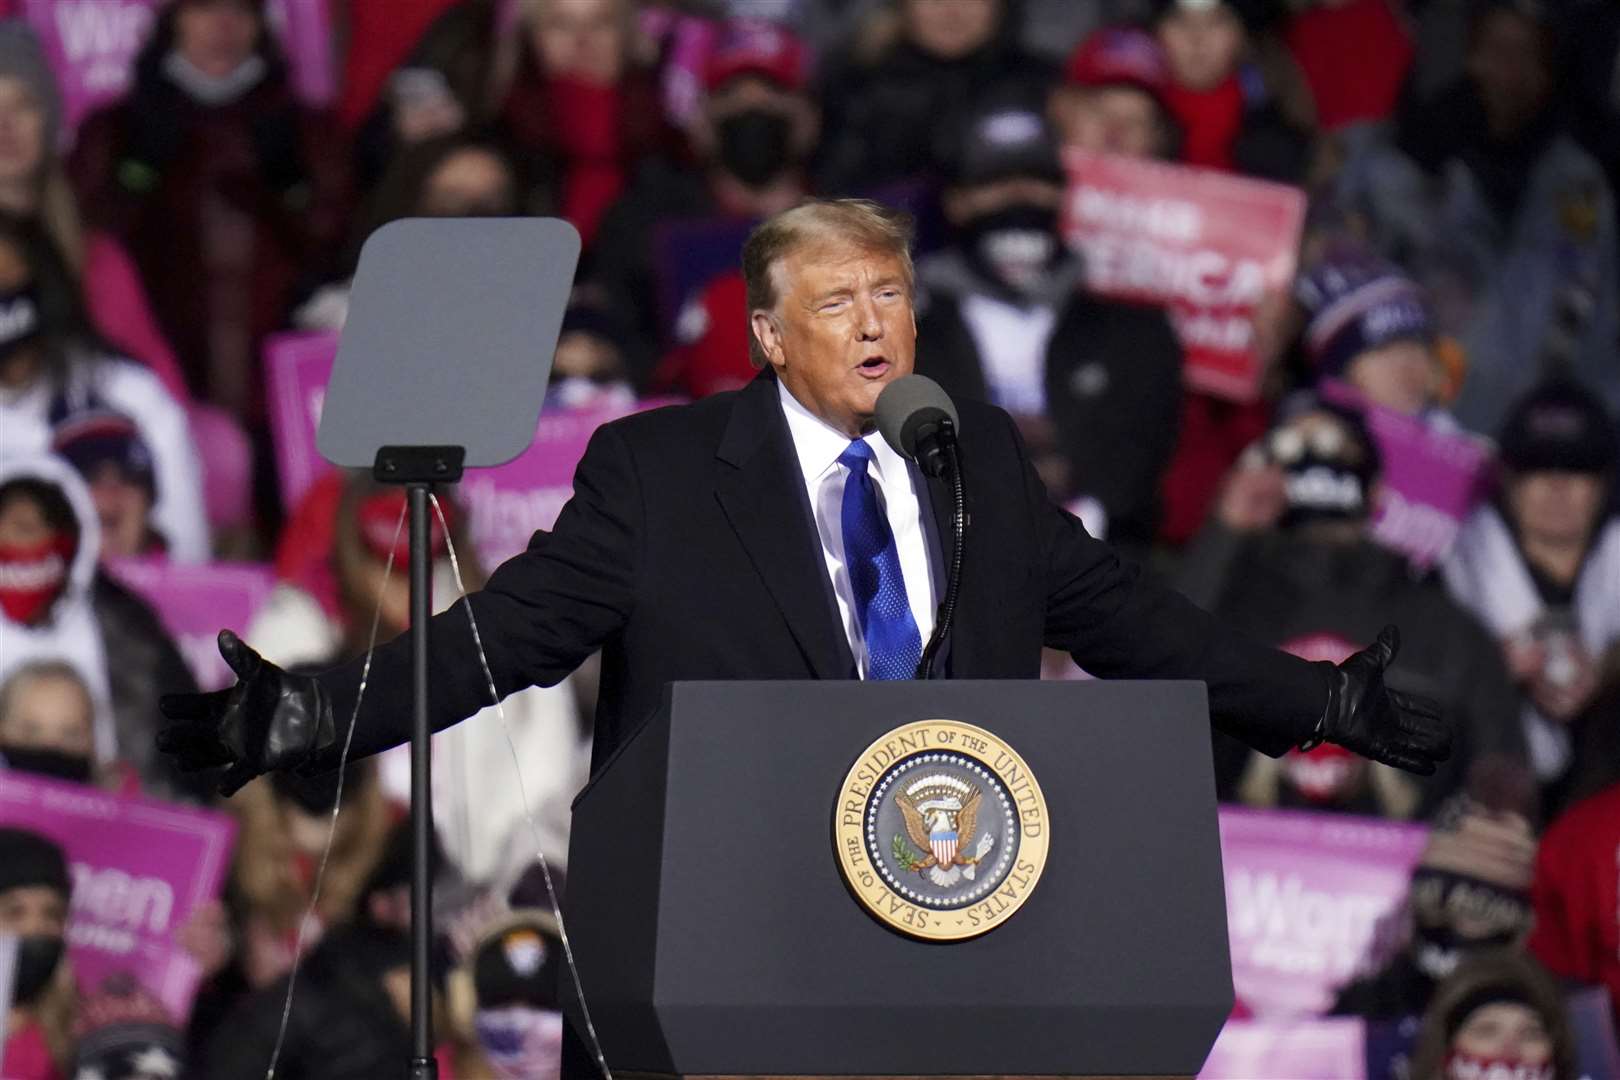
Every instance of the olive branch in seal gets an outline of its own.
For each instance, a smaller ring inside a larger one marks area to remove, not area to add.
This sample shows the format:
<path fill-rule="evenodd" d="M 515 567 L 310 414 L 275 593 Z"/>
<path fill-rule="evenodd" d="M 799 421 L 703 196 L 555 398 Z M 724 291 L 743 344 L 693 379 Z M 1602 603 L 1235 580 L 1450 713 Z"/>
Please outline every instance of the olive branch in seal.
<path fill-rule="evenodd" d="M 913 848 L 902 835 L 897 833 L 893 837 L 891 843 L 891 856 L 908 872 L 916 870 L 924 861 L 924 856 Z"/>

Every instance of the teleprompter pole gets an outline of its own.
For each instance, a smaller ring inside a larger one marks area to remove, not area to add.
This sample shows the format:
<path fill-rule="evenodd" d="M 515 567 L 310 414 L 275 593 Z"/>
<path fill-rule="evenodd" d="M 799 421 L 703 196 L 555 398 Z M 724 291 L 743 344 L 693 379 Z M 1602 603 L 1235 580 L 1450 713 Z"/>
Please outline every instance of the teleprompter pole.
<path fill-rule="evenodd" d="M 411 911 L 411 1051 L 407 1074 L 408 1080 L 437 1080 L 438 1072 L 433 1052 L 432 1006 L 432 865 L 433 835 L 431 789 L 431 719 L 429 711 L 429 626 L 432 613 L 430 519 L 430 497 L 435 483 L 460 480 L 464 453 L 461 447 L 383 447 L 378 451 L 374 469 L 375 479 L 406 486 L 409 519 L 410 649 L 412 659 L 411 818 L 412 848 Z"/>

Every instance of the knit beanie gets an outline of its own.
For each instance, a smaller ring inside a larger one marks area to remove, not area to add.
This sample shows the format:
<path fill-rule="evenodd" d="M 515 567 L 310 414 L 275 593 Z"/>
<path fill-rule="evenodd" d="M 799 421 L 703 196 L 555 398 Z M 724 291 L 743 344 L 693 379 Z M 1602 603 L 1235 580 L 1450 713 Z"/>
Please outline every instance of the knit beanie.
<path fill-rule="evenodd" d="M 1421 288 L 1392 264 L 1358 255 L 1329 256 L 1300 278 L 1295 295 L 1308 316 L 1304 336 L 1306 350 L 1319 376 L 1340 377 L 1360 354 L 1400 340 L 1431 341 L 1435 335 L 1429 306 Z"/>
<path fill-rule="evenodd" d="M 65 896 L 71 895 L 71 886 L 66 860 L 61 848 L 48 838 L 36 832 L 14 827 L 0 827 L 0 893 L 16 888 L 39 886 L 49 887 Z"/>
<path fill-rule="evenodd" d="M 1554 377 L 1529 390 L 1513 407 L 1499 436 L 1501 459 L 1506 466 L 1523 471 L 1548 470 L 1600 473 L 1614 467 L 1618 456 L 1615 426 L 1601 400 L 1576 381 Z"/>
<path fill-rule="evenodd" d="M 93 1076 L 105 1080 L 121 1080 L 158 1075 L 181 1076 L 183 1069 L 184 1040 L 172 1017 L 157 998 L 127 975 L 109 977 L 94 993 L 81 1000 L 75 1027 L 77 1077 Z"/>

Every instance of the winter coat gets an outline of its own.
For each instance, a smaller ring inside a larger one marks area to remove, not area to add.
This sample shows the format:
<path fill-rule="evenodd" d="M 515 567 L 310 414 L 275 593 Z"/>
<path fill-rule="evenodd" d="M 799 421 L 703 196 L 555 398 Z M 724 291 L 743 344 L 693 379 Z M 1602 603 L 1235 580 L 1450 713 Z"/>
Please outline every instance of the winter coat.
<path fill-rule="evenodd" d="M 1498 641 L 1506 641 L 1530 631 L 1547 608 L 1507 520 L 1495 505 L 1484 505 L 1464 523 L 1442 568 L 1447 588 L 1459 604 L 1475 614 Z M 1620 636 L 1620 516 L 1600 522 L 1574 585 L 1571 607 L 1580 644 L 1595 663 Z M 1580 724 L 1551 720 L 1526 701 L 1521 718 L 1538 771 L 1544 778 L 1559 777 L 1569 769 Z"/>
<path fill-rule="evenodd" d="M 657 258 L 661 227 L 677 222 L 713 218 L 720 211 L 702 174 L 663 159 L 648 159 L 637 168 L 620 198 L 603 213 L 584 275 L 604 293 L 635 339 L 629 358 L 636 384 L 644 386 L 651 375 L 662 333 Z"/>
<path fill-rule="evenodd" d="M 71 664 L 85 681 L 96 713 L 94 744 L 97 761 L 104 764 L 113 761 L 117 753 L 117 733 L 112 721 L 107 652 L 96 617 L 92 596 L 100 552 L 99 522 L 88 489 L 78 472 L 66 461 L 53 455 L 38 454 L 31 456 L 0 456 L 0 486 L 22 478 L 36 478 L 57 487 L 67 500 L 79 525 L 78 547 L 67 570 L 64 590 L 51 607 L 47 618 L 37 625 L 21 625 L 0 612 L 0 682 L 20 667 L 33 662 L 57 660 Z"/>
<path fill-rule="evenodd" d="M 339 927 L 330 932 L 307 957 L 299 971 L 284 1043 L 275 1075 L 283 1080 L 368 1080 L 400 1074 L 409 1055 L 409 1029 L 381 981 L 385 971 L 410 965 L 408 949 L 402 934 L 357 927 Z M 207 1045 L 196 1075 L 207 1077 L 255 1077 L 264 1075 L 272 1058 L 287 992 L 285 978 L 246 997 L 226 1018 Z"/>
<path fill-rule="evenodd" d="M 1043 98 L 1056 74 L 1049 63 L 1021 50 L 1013 40 L 1010 16 L 1005 18 L 1002 32 L 986 46 L 964 57 L 947 61 L 933 57 L 902 39 L 871 63 L 835 57 L 824 72 L 818 97 L 823 107 L 825 139 L 817 175 L 819 189 L 839 195 L 867 192 L 929 171 L 958 114 L 995 87 L 1019 87 Z"/>
<path fill-rule="evenodd" d="M 215 789 L 208 774 L 182 773 L 171 757 L 156 750 L 156 734 L 169 723 L 157 707 L 161 697 L 171 693 L 191 693 L 198 689 L 194 674 L 151 605 L 104 572 L 97 572 L 93 588 L 93 604 L 108 658 L 108 681 L 117 733 L 118 758 L 137 773 L 144 795 L 204 803 L 211 802 Z"/>
<path fill-rule="evenodd" d="M 148 288 L 152 307 L 194 390 L 227 407 L 251 414 L 263 405 L 262 381 L 254 377 L 261 340 L 284 323 L 292 285 L 301 273 L 334 257 L 344 241 L 350 198 L 347 150 L 329 117 L 300 105 L 283 67 L 275 62 L 261 82 L 231 103 L 211 107 L 194 100 L 163 72 L 162 55 L 148 53 L 138 61 L 134 85 L 126 98 L 90 116 L 79 132 L 69 169 L 90 225 L 110 232 L 132 255 Z"/>
<path fill-rule="evenodd" d="M 1054 272 L 1051 288 L 1025 304 L 1013 303 L 974 272 L 959 251 L 946 250 L 919 264 L 919 372 L 937 380 L 950 393 L 1020 410 L 996 393 L 986 353 L 1006 339 L 988 337 L 972 317 L 974 305 L 996 306 L 1011 314 L 1044 315 L 1044 411 L 1055 426 L 1059 449 L 1071 465 L 1074 495 L 1096 499 L 1105 511 L 1109 542 L 1148 546 L 1157 524 L 1159 479 L 1174 449 L 1181 396 L 1181 349 L 1166 315 L 1156 307 L 1105 300 L 1083 291 L 1073 272 Z"/>
<path fill-rule="evenodd" d="M 121 760 L 135 767 L 152 793 L 171 797 L 200 795 L 195 779 L 185 779 L 155 748 L 156 732 L 165 724 L 157 705 L 163 693 L 196 691 L 195 680 L 153 611 L 145 602 L 98 570 L 100 547 L 99 525 L 88 490 L 77 472 L 59 457 L 39 456 L 0 461 L 0 485 L 23 476 L 35 476 L 60 488 L 75 513 L 79 526 L 79 545 L 69 570 L 66 590 L 53 606 L 48 620 L 40 626 L 22 626 L 0 615 L 0 680 L 28 662 L 59 659 L 72 664 L 86 682 L 95 710 L 95 755 L 100 764 Z"/>
<path fill-rule="evenodd" d="M 1471 763 L 1490 753 L 1523 762 L 1525 749 L 1518 718 L 1519 696 L 1509 680 L 1496 643 L 1474 618 L 1454 603 L 1435 579 L 1415 579 L 1403 557 L 1366 541 L 1338 544 L 1315 541 L 1295 533 L 1276 532 L 1244 536 L 1211 522 L 1186 552 L 1178 583 L 1188 596 L 1235 626 L 1273 644 L 1328 633 L 1360 646 L 1372 642 L 1386 623 L 1394 623 L 1402 633 L 1401 649 L 1387 679 L 1391 687 L 1435 698 L 1454 727 L 1453 753 L 1434 776 L 1424 782 L 1419 815 L 1431 813 L 1446 796 L 1463 788 Z M 1226 771 L 1228 783 L 1248 757 L 1218 750 L 1217 772 Z"/>
<path fill-rule="evenodd" d="M 1496 432 L 1510 404 L 1539 379 L 1544 355 L 1561 357 L 1576 376 L 1598 391 L 1613 410 L 1620 410 L 1620 367 L 1614 363 L 1614 344 L 1620 329 L 1620 285 L 1614 200 L 1602 169 L 1577 143 L 1546 120 L 1511 149 L 1493 148 L 1471 135 L 1476 109 L 1459 89 L 1425 110 L 1426 124 L 1465 133 L 1444 138 L 1425 129 L 1404 134 L 1399 144 L 1375 141 L 1343 168 L 1334 197 L 1348 213 L 1367 218 L 1374 243 L 1409 268 L 1430 291 L 1440 332 L 1458 337 L 1466 353 L 1467 371 L 1453 409 L 1460 423 L 1476 432 Z"/>

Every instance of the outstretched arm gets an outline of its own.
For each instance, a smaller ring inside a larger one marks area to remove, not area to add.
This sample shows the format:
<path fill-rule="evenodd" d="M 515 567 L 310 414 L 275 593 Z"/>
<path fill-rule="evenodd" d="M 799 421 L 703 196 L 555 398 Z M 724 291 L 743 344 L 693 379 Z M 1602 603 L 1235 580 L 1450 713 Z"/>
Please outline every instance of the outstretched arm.
<path fill-rule="evenodd" d="M 430 626 L 430 717 L 439 731 L 491 704 L 468 612 L 472 612 L 499 697 L 531 685 L 555 685 L 622 628 L 631 610 L 640 559 L 642 496 L 630 454 L 611 424 L 597 431 L 575 475 L 575 492 L 551 533 L 537 532 L 526 551 L 497 568 L 485 588 L 432 619 Z M 240 679 L 233 688 L 210 695 L 176 695 L 164 700 L 164 714 L 179 722 L 163 733 L 159 747 L 177 756 L 183 769 L 227 765 L 226 794 L 263 772 L 286 767 L 313 772 L 335 767 L 360 691 L 364 657 L 317 676 L 293 675 L 261 659 L 232 635 L 222 634 L 221 649 Z M 378 752 L 408 740 L 411 709 L 409 636 L 404 634 L 374 651 L 350 752 L 356 757 Z M 307 713 L 309 722 L 292 722 Z"/>
<path fill-rule="evenodd" d="M 1370 647 L 1339 666 L 1310 662 L 1266 646 L 1229 627 L 1170 588 L 1157 583 L 1088 534 L 1079 520 L 1051 502 L 1032 467 L 1025 461 L 1026 488 L 1041 528 L 1041 552 L 1047 577 L 1046 644 L 1069 651 L 1084 669 L 1101 677 L 1200 679 L 1208 684 L 1211 715 L 1217 727 L 1273 757 L 1295 746 L 1330 740 L 1373 759 L 1426 775 L 1449 754 L 1450 734 L 1432 701 L 1388 691 L 1382 676 L 1398 649 L 1399 637 L 1392 626 Z"/>

